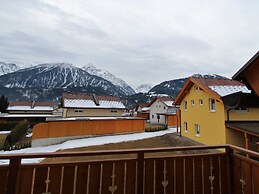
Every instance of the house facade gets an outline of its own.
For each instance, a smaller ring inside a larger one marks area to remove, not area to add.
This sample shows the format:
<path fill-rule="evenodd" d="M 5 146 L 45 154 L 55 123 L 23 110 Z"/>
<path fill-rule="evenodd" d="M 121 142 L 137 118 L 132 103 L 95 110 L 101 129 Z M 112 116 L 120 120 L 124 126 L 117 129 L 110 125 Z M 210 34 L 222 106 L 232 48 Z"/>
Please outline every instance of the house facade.
<path fill-rule="evenodd" d="M 85 94 L 80 94 L 64 93 L 62 97 L 62 102 L 61 102 L 63 110 L 63 117 L 115 117 L 122 116 L 125 109 L 126 109 L 119 97 L 109 96 L 100 96 Z"/>
<path fill-rule="evenodd" d="M 190 77 L 177 97 L 175 101 L 176 104 L 180 104 L 181 116 L 181 134 L 186 137 L 200 143 L 209 145 L 216 144 L 231 144 L 246 147 L 246 143 L 243 134 L 239 134 L 237 131 L 231 130 L 227 127 L 229 121 L 251 121 L 257 120 L 259 117 L 259 108 L 255 107 L 251 107 L 247 109 L 239 106 L 231 108 L 226 105 L 222 98 L 225 96 L 231 95 L 237 93 L 249 94 L 251 91 L 242 83 L 237 80 L 209 78 L 202 78 Z M 252 143 L 255 140 L 251 140 Z"/>
<path fill-rule="evenodd" d="M 170 125 L 170 118 L 171 120 L 173 116 L 176 115 L 176 109 L 177 109 L 173 104 L 174 100 L 175 99 L 169 96 L 164 96 L 158 97 L 160 96 L 156 97 L 151 101 L 149 105 L 150 109 L 149 115 L 150 121 L 151 124 L 155 124 Z"/>

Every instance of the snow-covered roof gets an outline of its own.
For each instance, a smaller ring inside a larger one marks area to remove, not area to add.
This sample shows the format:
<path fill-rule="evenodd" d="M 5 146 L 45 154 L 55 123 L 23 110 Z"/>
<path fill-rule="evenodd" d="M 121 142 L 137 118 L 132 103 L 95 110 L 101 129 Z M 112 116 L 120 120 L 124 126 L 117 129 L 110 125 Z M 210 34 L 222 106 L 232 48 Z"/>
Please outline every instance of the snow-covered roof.
<path fill-rule="evenodd" d="M 56 115 L 46 114 L 7 114 L 3 115 L 0 115 L 0 117 L 11 118 L 21 118 L 21 117 L 26 118 L 30 118 L 43 117 L 41 118 L 47 117 L 45 118 L 50 117 L 56 117 Z"/>
<path fill-rule="evenodd" d="M 233 80 L 226 78 L 214 78 L 194 77 L 190 77 L 187 81 L 182 89 L 176 98 L 174 103 L 176 104 L 180 104 L 184 97 L 185 97 L 187 93 L 192 87 L 194 85 L 198 86 L 200 89 L 208 93 L 218 100 L 222 100 L 220 98 L 227 95 L 239 92 L 247 93 L 251 93 L 250 92 L 243 83 L 235 80 Z"/>
<path fill-rule="evenodd" d="M 64 99 L 64 107 L 69 108 L 114 108 L 125 109 L 125 106 L 121 103 L 123 102 L 113 101 L 109 101 L 101 100 L 99 101 L 99 105 L 96 105 L 93 100 L 75 99 Z"/>
<path fill-rule="evenodd" d="M 91 108 L 104 109 L 106 108 L 125 109 L 125 107 L 121 100 L 117 97 L 111 96 L 101 96 L 82 94 L 77 94 L 65 93 L 67 94 L 63 94 L 63 107 L 66 108 Z"/>
<path fill-rule="evenodd" d="M 239 92 L 245 93 L 249 93 L 251 92 L 247 87 L 243 85 L 244 86 L 238 85 L 220 85 L 218 86 L 209 86 L 209 88 L 215 92 L 220 96 L 222 97 L 227 95 Z"/>
<path fill-rule="evenodd" d="M 168 96 L 162 96 L 156 97 L 150 102 L 149 106 L 151 106 L 155 101 L 159 100 L 163 102 L 167 107 L 172 107 L 173 106 L 174 98 L 171 98 L 173 97 L 166 95 Z"/>
<path fill-rule="evenodd" d="M 37 106 L 33 107 L 29 106 L 9 106 L 7 110 L 10 111 L 18 111 L 16 110 L 23 111 L 32 111 L 30 110 L 37 111 L 52 111 L 53 109 L 53 107 L 43 106 Z"/>
<path fill-rule="evenodd" d="M 164 101 L 164 103 L 168 106 L 173 106 L 173 100 L 169 101 Z"/>
<path fill-rule="evenodd" d="M 53 111 L 54 109 L 54 103 L 52 102 L 44 102 L 26 101 L 12 101 L 14 102 L 10 102 L 7 109 L 9 111 Z"/>
<path fill-rule="evenodd" d="M 150 110 L 150 107 L 144 107 L 140 110 L 142 111 L 146 111 Z"/>

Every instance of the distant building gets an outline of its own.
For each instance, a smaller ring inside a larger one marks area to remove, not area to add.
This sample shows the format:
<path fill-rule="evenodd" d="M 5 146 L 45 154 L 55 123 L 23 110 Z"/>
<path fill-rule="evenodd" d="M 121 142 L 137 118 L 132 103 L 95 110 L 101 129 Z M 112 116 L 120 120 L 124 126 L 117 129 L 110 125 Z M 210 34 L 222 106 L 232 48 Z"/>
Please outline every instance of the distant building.
<path fill-rule="evenodd" d="M 259 111 L 258 104 L 254 103 L 250 106 L 235 105 L 231 108 L 231 103 L 235 103 L 234 101 L 225 97 L 230 97 L 237 94 L 250 95 L 250 90 L 242 83 L 235 80 L 211 78 L 198 78 L 190 77 L 175 100 L 175 104 L 180 104 L 181 114 L 181 131 L 182 135 L 200 143 L 209 145 L 214 144 L 231 144 L 254 150 L 256 149 L 256 142 L 259 140 L 255 137 L 250 136 L 249 143 L 247 136 L 245 139 L 244 134 L 230 128 L 229 126 L 230 122 L 238 122 L 242 121 L 249 122 L 258 120 L 259 116 Z M 249 101 L 245 103 L 249 105 Z"/>
<path fill-rule="evenodd" d="M 134 116 L 146 119 L 147 120 L 151 119 L 149 118 L 150 114 L 149 115 L 150 109 L 149 104 L 143 103 L 141 104 L 137 104 L 137 105 L 134 110 Z"/>
<path fill-rule="evenodd" d="M 43 114 L 47 114 L 52 115 L 52 114 L 54 110 L 54 103 L 52 102 L 46 102 L 28 101 L 10 101 L 7 110 L 9 114 L 34 114 L 38 115 Z"/>
<path fill-rule="evenodd" d="M 125 107 L 120 98 L 112 96 L 102 96 L 92 95 L 80 93 L 75 94 L 71 93 L 63 93 L 62 99 L 63 117 L 114 117 L 122 116 L 126 108 Z"/>
<path fill-rule="evenodd" d="M 172 122 L 170 121 L 174 115 L 176 115 L 176 111 L 177 107 L 174 105 L 173 104 L 174 100 L 175 99 L 169 96 L 160 96 L 162 97 L 157 96 L 149 103 L 150 110 L 149 115 L 150 113 L 150 123 L 153 124 L 160 124 L 170 126 L 176 124 L 169 124 Z"/>

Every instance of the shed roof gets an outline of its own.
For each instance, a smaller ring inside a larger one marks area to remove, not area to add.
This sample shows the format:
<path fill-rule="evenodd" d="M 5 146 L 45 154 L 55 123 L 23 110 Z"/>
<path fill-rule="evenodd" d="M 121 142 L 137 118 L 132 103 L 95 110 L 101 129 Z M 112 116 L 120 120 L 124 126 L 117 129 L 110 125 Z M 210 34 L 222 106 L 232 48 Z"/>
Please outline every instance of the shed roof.
<path fill-rule="evenodd" d="M 230 122 L 225 124 L 226 126 L 226 127 L 242 132 L 247 132 L 247 133 L 252 135 L 257 136 L 259 137 L 259 122 L 257 121 L 232 121 Z"/>

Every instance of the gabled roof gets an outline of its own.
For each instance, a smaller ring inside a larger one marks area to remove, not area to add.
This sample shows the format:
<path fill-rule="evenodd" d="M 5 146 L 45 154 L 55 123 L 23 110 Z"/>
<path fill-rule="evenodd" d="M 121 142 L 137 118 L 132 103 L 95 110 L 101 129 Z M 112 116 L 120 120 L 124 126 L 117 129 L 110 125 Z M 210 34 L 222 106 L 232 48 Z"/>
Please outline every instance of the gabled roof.
<path fill-rule="evenodd" d="M 214 98 L 220 102 L 222 102 L 221 97 L 234 93 L 241 92 L 246 93 L 250 93 L 250 92 L 244 84 L 238 81 L 225 78 L 208 78 L 194 77 L 190 77 L 187 81 L 182 89 L 176 98 L 174 103 L 179 105 L 194 83 L 196 85 Z"/>
<path fill-rule="evenodd" d="M 50 111 L 54 110 L 54 103 L 52 102 L 45 102 L 27 101 L 10 101 L 7 110 L 10 111 L 18 111 L 16 110 L 25 111 Z"/>
<path fill-rule="evenodd" d="M 167 106 L 169 107 L 173 106 L 174 100 L 174 98 L 170 96 L 158 96 L 154 98 L 149 104 L 150 107 L 157 99 L 158 99 Z"/>
<path fill-rule="evenodd" d="M 62 100 L 62 104 L 64 108 L 108 108 L 125 109 L 125 107 L 122 102 L 120 98 L 113 96 L 99 96 L 87 94 L 79 93 L 74 94 L 70 93 L 63 93 Z"/>

